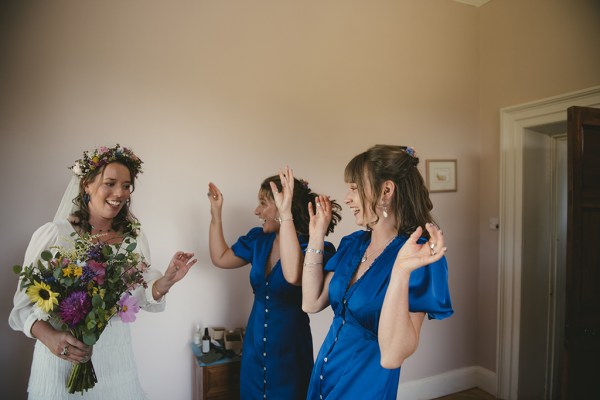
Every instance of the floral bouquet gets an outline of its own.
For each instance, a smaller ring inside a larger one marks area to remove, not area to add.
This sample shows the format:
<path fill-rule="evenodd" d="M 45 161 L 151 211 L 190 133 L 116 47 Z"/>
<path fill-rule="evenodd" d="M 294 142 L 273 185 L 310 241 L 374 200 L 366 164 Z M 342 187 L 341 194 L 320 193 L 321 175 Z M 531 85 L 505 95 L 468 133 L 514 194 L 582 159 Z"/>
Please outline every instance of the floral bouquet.
<path fill-rule="evenodd" d="M 143 259 L 138 253 L 134 253 L 137 243 L 128 235 L 119 245 L 112 245 L 98 241 L 100 237 L 87 234 L 80 236 L 73 232 L 72 237 L 73 247 L 68 249 L 60 246 L 54 246 L 47 250 L 43 251 L 38 262 L 27 266 L 16 265 L 13 269 L 21 278 L 21 290 L 26 289 L 26 293 L 34 305 L 34 311 L 39 320 L 50 320 L 62 330 L 69 330 L 74 337 L 88 345 L 94 345 L 113 316 L 117 313 L 123 322 L 134 322 L 139 307 L 135 298 L 131 296 L 131 291 L 140 285 L 147 286 L 142 274 L 146 266 Z M 91 359 L 81 364 L 74 364 L 66 384 L 69 393 L 83 392 L 94 387 L 97 380 Z"/>

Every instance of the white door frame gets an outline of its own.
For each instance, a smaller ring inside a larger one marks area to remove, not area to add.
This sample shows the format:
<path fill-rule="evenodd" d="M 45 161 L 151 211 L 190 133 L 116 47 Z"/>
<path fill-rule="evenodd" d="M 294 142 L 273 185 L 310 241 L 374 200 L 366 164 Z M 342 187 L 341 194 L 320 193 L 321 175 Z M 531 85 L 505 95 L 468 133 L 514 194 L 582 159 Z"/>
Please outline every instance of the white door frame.
<path fill-rule="evenodd" d="M 522 218 L 523 150 L 523 136 L 526 129 L 537 126 L 567 121 L 567 108 L 573 106 L 600 107 L 600 86 L 583 90 L 524 104 L 501 109 L 500 114 L 500 223 L 498 281 L 497 365 L 497 398 L 508 400 L 517 399 L 518 381 L 521 298 Z"/>

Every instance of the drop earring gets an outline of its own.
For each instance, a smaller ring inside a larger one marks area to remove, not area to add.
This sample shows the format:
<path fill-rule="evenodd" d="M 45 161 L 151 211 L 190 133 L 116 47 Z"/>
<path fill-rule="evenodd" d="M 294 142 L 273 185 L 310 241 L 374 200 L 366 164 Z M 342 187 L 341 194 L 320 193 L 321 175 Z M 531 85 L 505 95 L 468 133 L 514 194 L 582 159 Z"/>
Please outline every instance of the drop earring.
<path fill-rule="evenodd" d="M 384 218 L 388 218 L 387 206 L 385 204 L 383 207 L 383 211 L 382 213 Z"/>
<path fill-rule="evenodd" d="M 89 205 L 88 204 L 90 201 L 90 197 L 88 193 L 84 193 L 82 199 L 85 205 Z"/>

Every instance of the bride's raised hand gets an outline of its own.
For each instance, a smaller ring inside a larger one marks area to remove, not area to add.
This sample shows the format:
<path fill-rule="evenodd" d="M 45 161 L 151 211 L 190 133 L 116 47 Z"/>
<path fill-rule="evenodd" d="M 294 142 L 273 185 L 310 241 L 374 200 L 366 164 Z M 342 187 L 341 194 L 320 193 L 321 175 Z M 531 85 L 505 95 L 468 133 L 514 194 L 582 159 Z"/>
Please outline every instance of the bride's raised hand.
<path fill-rule="evenodd" d="M 315 199 L 315 205 L 316 211 L 313 207 L 313 205 L 310 201 L 308 205 L 308 210 L 310 218 L 309 227 L 309 236 L 318 235 L 325 236 L 332 218 L 332 211 L 331 202 L 328 196 L 318 195 Z"/>
<path fill-rule="evenodd" d="M 437 261 L 441 259 L 445 254 L 447 250 L 442 231 L 434 223 L 427 223 L 426 228 L 431 238 L 427 242 L 421 243 L 417 243 L 422 233 L 422 228 L 418 227 L 410 236 L 406 242 L 399 251 L 396 259 L 394 268 L 399 268 L 409 273 L 419 268 Z"/>
<path fill-rule="evenodd" d="M 274 182 L 270 182 L 272 192 L 275 204 L 279 213 L 279 218 L 285 219 L 286 218 L 292 218 L 292 213 L 291 209 L 294 189 L 294 179 L 293 170 L 287 166 L 284 169 L 279 171 L 279 176 L 282 188 L 280 192 Z"/>

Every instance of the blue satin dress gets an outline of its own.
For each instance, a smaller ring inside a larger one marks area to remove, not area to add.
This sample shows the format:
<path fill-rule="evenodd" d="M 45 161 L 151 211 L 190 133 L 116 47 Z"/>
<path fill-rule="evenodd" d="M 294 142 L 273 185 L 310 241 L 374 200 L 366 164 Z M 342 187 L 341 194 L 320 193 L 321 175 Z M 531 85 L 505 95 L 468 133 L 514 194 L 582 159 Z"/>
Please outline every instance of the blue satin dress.
<path fill-rule="evenodd" d="M 334 314 L 333 321 L 315 362 L 309 386 L 307 399 L 396 399 L 400 373 L 400 369 L 386 369 L 380 366 L 380 351 L 378 341 L 378 324 L 393 265 L 399 250 L 407 238 L 399 236 L 392 241 L 360 279 L 349 287 L 349 283 L 371 239 L 371 233 L 367 231 L 358 231 L 342 239 L 337 252 L 327 263 L 325 271 L 335 271 L 329 287 L 329 298 Z M 439 261 L 411 272 L 409 287 L 409 311 L 414 312 L 426 312 L 429 318 L 442 319 L 453 315 L 448 285 L 447 261 L 443 258 Z"/>
<path fill-rule="evenodd" d="M 264 233 L 262 228 L 254 228 L 243 236 L 231 247 L 235 255 L 251 263 L 250 280 L 254 293 L 254 302 L 249 318 L 243 343 L 240 377 L 240 389 L 241 399 L 255 400 L 260 399 L 305 400 L 313 362 L 313 347 L 308 315 L 301 310 L 302 297 L 301 286 L 290 285 L 284 278 L 280 261 L 271 269 L 270 275 L 265 276 L 265 266 L 275 238 L 275 233 Z M 324 259 L 329 259 L 335 252 L 335 247 L 326 241 Z M 299 242 L 303 251 L 307 248 L 308 237 L 298 236 Z"/>

